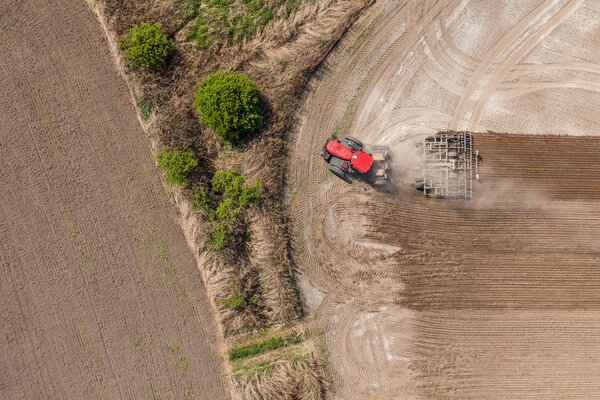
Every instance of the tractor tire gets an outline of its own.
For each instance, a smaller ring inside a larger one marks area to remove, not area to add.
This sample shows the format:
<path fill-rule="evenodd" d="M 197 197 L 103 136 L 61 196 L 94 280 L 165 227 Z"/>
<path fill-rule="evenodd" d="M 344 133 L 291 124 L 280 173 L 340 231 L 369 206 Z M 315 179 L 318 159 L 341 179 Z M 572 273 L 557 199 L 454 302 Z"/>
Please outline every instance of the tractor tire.
<path fill-rule="evenodd" d="M 417 178 L 415 184 L 415 189 L 419 190 L 420 191 L 424 191 L 424 182 L 422 178 Z"/>
<path fill-rule="evenodd" d="M 334 165 L 329 165 L 328 168 L 332 173 L 349 184 L 351 184 L 352 180 L 348 174 L 340 168 Z"/>
<path fill-rule="evenodd" d="M 355 149 L 356 151 L 360 150 L 364 147 L 363 142 L 349 135 L 346 135 L 345 139 L 350 142 L 352 142 L 361 149 Z"/>

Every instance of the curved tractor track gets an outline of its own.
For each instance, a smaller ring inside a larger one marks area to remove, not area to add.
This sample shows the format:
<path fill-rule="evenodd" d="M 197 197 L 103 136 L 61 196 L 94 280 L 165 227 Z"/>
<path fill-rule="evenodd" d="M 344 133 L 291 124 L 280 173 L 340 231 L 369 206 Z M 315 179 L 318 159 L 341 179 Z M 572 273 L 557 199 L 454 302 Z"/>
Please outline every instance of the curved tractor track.
<path fill-rule="evenodd" d="M 407 1 L 376 2 L 329 58 L 321 74 L 312 81 L 313 90 L 302 111 L 300 128 L 294 144 L 290 192 L 301 287 L 315 324 L 325 329 L 336 395 L 345 399 L 506 399 L 590 398 L 600 393 L 600 311 L 600 117 L 597 111 L 600 104 L 600 5 L 594 1 L 543 0 L 516 2 L 489 0 Z M 413 142 L 436 131 L 449 129 L 478 131 L 473 138 L 481 156 L 481 179 L 470 202 L 427 199 L 411 187 L 416 159 Z M 367 143 L 391 145 L 394 161 L 394 190 L 384 193 L 359 183 L 347 185 L 329 173 L 318 153 L 330 133 L 351 134 Z"/>

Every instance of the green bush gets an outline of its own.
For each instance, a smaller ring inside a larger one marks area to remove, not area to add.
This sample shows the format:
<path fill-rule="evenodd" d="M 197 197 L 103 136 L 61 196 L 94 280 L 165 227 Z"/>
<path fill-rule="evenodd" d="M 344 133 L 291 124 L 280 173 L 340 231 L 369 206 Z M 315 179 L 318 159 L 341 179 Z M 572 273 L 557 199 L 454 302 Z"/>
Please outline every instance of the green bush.
<path fill-rule="evenodd" d="M 192 204 L 195 209 L 202 209 L 207 210 L 212 227 L 206 242 L 208 248 L 218 251 L 224 249 L 234 228 L 239 225 L 239 216 L 246 209 L 259 204 L 259 191 L 262 186 L 262 184 L 257 178 L 251 186 L 245 186 L 245 177 L 237 173 L 233 170 L 226 171 L 217 171 L 213 177 L 210 192 L 202 188 L 194 193 L 195 199 Z"/>
<path fill-rule="evenodd" d="M 262 112 L 258 105 L 259 101 L 259 93 L 253 82 L 245 76 L 225 71 L 219 71 L 210 75 L 200 82 L 196 90 L 194 101 L 194 106 L 199 115 L 200 120 L 210 126 L 220 136 L 229 142 L 234 143 L 243 136 L 255 130 L 262 122 Z"/>
<path fill-rule="evenodd" d="M 131 69 L 135 70 L 141 67 L 156 69 L 160 68 L 168 55 L 174 48 L 172 41 L 159 31 L 162 26 L 161 23 L 142 22 L 130 28 L 128 32 L 119 38 L 119 46 L 129 64 Z"/>
<path fill-rule="evenodd" d="M 229 229 L 221 222 L 214 222 L 212 226 L 212 230 L 209 234 L 206 243 L 207 247 L 212 250 L 219 251 L 223 250 L 228 242 L 227 238 L 229 234 Z"/>
<path fill-rule="evenodd" d="M 158 153 L 158 165 L 165 175 L 165 181 L 170 184 L 178 183 L 183 187 L 187 186 L 187 178 L 190 171 L 198 165 L 198 161 L 193 150 L 189 149 L 183 152 L 176 147 L 174 148 L 167 148 Z"/>
<path fill-rule="evenodd" d="M 192 203 L 193 208 L 198 209 L 203 209 L 208 210 L 209 208 L 210 202 L 212 201 L 212 197 L 211 193 L 207 191 L 203 188 L 201 188 L 194 193 L 195 199 Z"/>

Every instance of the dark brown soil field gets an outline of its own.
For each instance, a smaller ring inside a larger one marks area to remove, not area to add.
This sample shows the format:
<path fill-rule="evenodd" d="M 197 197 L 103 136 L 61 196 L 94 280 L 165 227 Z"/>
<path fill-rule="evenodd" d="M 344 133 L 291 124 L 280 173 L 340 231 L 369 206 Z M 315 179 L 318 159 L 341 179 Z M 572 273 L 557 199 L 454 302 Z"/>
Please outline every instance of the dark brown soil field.
<path fill-rule="evenodd" d="M 376 3 L 330 57 L 300 113 L 301 123 L 294 141 L 290 197 L 301 288 L 314 325 L 326 331 L 336 395 L 345 399 L 590 399 L 600 394 L 600 203 L 599 66 L 600 10 L 596 1 L 536 0 L 519 2 L 483 0 L 412 1 Z M 475 146 L 481 154 L 481 180 L 471 201 L 428 199 L 413 188 L 412 168 L 417 164 L 413 142 L 444 129 L 475 131 Z M 329 173 L 319 154 L 325 140 L 334 130 L 338 135 L 351 134 L 367 143 L 390 145 L 394 157 L 396 190 L 391 193 L 378 192 L 356 181 L 351 187 Z"/>
<path fill-rule="evenodd" d="M 165 194 L 126 85 L 116 70 L 96 18 L 83 1 L 5 1 L 0 4 L 0 40 L 4 46 L 0 64 L 0 247 L 0 399 L 141 399 L 226 398 L 221 368 L 219 341 L 199 270 L 176 221 L 176 213 Z"/>

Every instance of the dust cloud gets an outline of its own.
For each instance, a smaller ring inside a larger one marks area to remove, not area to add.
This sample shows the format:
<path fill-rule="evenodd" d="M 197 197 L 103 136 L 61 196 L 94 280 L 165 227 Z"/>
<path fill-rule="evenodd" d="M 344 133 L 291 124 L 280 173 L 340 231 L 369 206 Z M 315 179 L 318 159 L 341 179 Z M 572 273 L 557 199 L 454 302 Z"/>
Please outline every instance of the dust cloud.
<path fill-rule="evenodd" d="M 420 150 L 415 144 L 422 141 L 427 136 L 424 135 L 420 136 L 415 136 L 401 142 L 392 145 L 389 152 L 390 158 L 390 177 L 393 183 L 398 187 L 413 188 L 416 179 L 422 177 L 422 169 L 421 154 Z"/>

